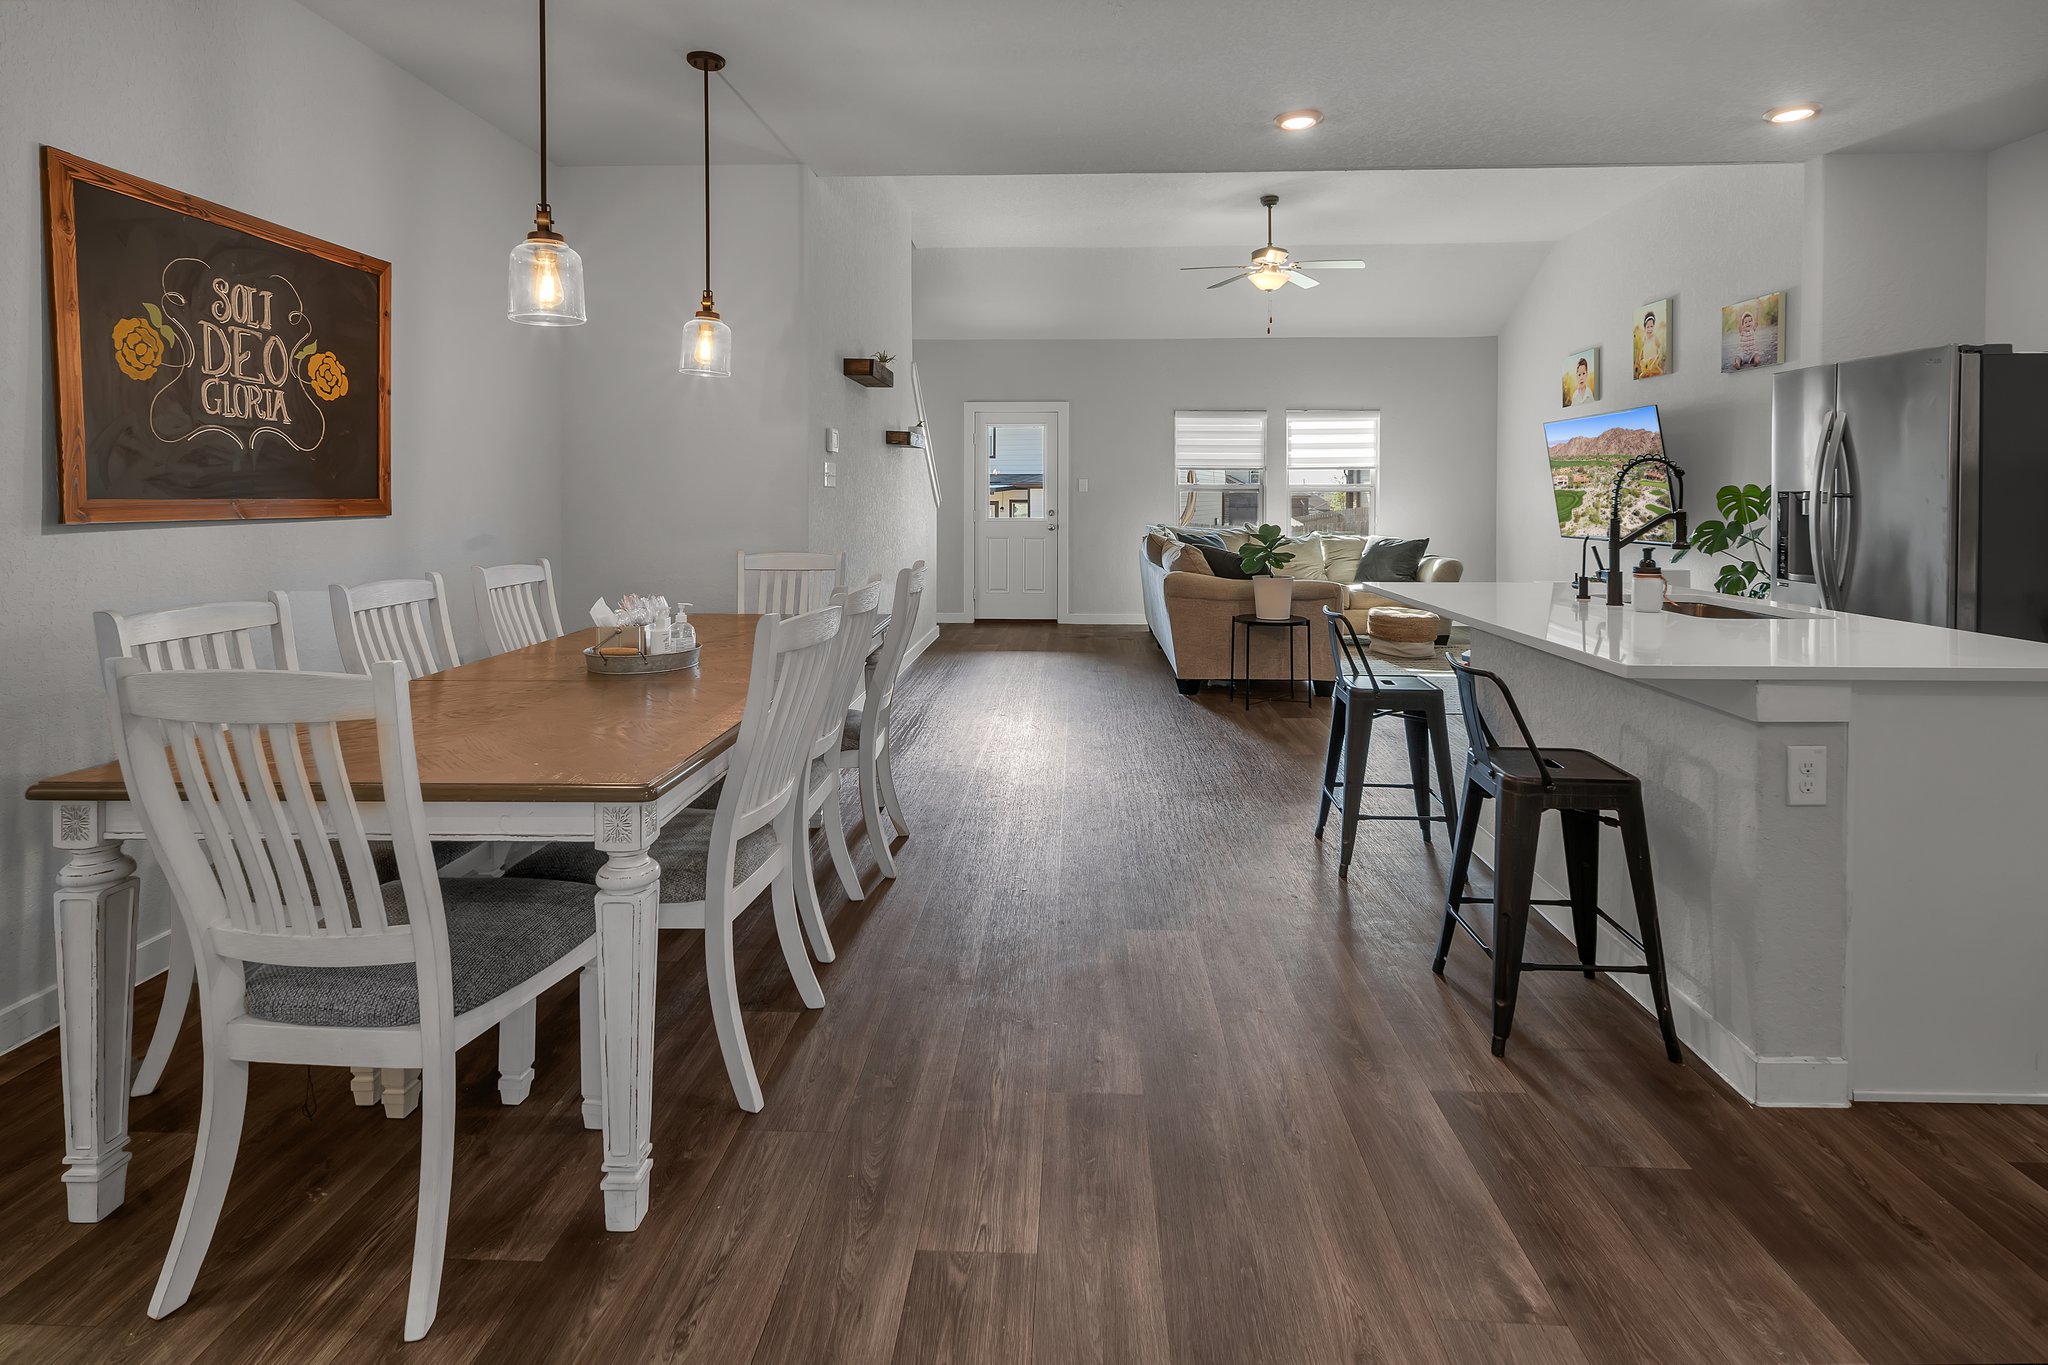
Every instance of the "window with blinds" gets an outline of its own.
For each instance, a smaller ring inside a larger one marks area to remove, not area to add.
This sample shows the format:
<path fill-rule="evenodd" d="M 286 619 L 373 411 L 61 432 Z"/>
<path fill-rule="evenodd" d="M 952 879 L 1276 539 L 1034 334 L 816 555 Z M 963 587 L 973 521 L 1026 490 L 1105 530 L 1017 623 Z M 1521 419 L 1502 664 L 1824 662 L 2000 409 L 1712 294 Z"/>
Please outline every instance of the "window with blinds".
<path fill-rule="evenodd" d="M 1286 413 L 1286 461 L 1290 534 L 1371 534 L 1373 527 L 1379 464 L 1379 412 L 1363 410 L 1291 410 Z"/>
<path fill-rule="evenodd" d="M 1257 523 L 1261 517 L 1267 414 L 1262 411 L 1180 411 L 1174 413 L 1173 449 L 1177 521 L 1183 525 L 1228 525 Z"/>

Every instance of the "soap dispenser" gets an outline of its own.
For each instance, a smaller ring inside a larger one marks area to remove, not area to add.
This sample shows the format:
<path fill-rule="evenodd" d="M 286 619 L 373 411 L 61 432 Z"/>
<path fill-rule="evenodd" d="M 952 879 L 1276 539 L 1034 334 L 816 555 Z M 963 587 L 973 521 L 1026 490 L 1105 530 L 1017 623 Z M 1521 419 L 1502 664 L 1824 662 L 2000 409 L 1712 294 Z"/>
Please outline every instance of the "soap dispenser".
<path fill-rule="evenodd" d="M 1663 609 L 1666 597 L 1666 581 L 1650 550 L 1645 547 L 1641 561 L 1632 572 L 1633 604 L 1636 610 L 1644 612 L 1658 612 Z"/>

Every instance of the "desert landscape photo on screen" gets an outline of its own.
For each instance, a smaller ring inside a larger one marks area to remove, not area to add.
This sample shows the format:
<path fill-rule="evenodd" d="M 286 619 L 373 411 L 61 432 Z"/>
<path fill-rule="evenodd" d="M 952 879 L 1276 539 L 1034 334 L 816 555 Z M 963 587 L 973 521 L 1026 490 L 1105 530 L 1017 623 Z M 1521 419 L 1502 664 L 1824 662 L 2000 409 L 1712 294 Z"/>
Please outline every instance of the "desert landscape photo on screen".
<path fill-rule="evenodd" d="M 1545 423 L 1550 472 L 1560 533 L 1567 537 L 1604 536 L 1608 528 L 1615 478 L 1629 461 L 1641 455 L 1664 453 L 1657 409 L 1653 406 Z M 1670 510 L 1668 471 L 1659 463 L 1634 470 L 1622 492 L 1622 527 L 1628 531 Z"/>

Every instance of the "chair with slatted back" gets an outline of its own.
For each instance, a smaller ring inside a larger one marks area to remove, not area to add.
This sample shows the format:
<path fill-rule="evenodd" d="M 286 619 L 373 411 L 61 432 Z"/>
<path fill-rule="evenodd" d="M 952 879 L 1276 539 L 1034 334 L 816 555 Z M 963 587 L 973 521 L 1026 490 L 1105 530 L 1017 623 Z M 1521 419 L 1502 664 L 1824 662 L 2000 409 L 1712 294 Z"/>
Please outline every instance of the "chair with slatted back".
<path fill-rule="evenodd" d="M 555 586 L 550 562 L 545 557 L 536 563 L 473 567 L 473 580 L 477 613 L 489 651 L 494 655 L 561 637 L 564 631 L 557 604 Z"/>
<path fill-rule="evenodd" d="M 352 673 L 365 673 L 373 661 L 390 660 L 405 665 L 410 678 L 421 678 L 459 665 L 442 576 L 430 572 L 424 578 L 385 580 L 354 586 L 332 584 L 329 590 L 334 629 L 345 667 Z"/>
<path fill-rule="evenodd" d="M 160 1319 L 187 1302 L 220 1216 L 241 1139 L 251 1062 L 314 1065 L 360 1061 L 423 1071 L 420 1188 L 404 1337 L 422 1338 L 436 1313 L 451 1194 L 456 1050 L 576 972 L 585 991 L 595 986 L 595 900 L 587 889 L 561 884 L 438 876 L 426 831 L 404 667 L 378 662 L 367 675 L 213 670 L 151 673 L 125 658 L 108 663 L 108 684 L 126 786 L 173 892 L 197 964 L 205 1067 L 199 1134 L 180 1218 L 148 1312 Z M 397 854 L 399 879 L 380 888 L 351 782 L 378 782 Z M 375 755 L 344 756 L 343 725 L 373 721 Z M 586 1059 L 582 1089 L 601 1104 L 602 1081 Z"/>
<path fill-rule="evenodd" d="M 786 616 L 812 612 L 825 607 L 845 575 L 846 555 L 815 552 L 738 552 L 738 611 L 745 613 L 773 613 Z"/>
<path fill-rule="evenodd" d="M 839 750 L 828 760 L 842 769 L 852 769 L 858 773 L 868 843 L 883 878 L 896 877 L 886 814 L 898 833 L 908 836 L 893 778 L 893 701 L 901 669 L 915 631 L 928 571 L 921 559 L 897 574 L 893 603 L 882 645 L 875 653 L 861 708 L 845 713 Z"/>
<path fill-rule="evenodd" d="M 813 742 L 801 799 L 792 805 L 791 847 L 796 851 L 795 887 L 800 916 L 816 960 L 830 963 L 835 955 L 824 920 L 806 833 L 811 817 L 821 816 L 833 864 L 849 900 L 863 899 L 863 890 L 849 851 L 839 799 L 843 768 L 834 761 L 839 752 L 845 717 L 862 687 L 864 669 L 880 608 L 884 582 L 878 579 L 832 597 L 845 615 L 829 670 L 830 681 L 817 711 Z"/>
<path fill-rule="evenodd" d="M 740 1108 L 757 1113 L 764 1103 L 741 1016 L 734 951 L 734 919 L 770 889 L 775 928 L 785 962 L 805 1006 L 818 1009 L 825 1003 L 799 926 L 793 880 L 798 821 L 790 816 L 800 797 L 822 700 L 827 693 L 843 612 L 834 605 L 796 617 L 763 616 L 756 628 L 749 684 L 741 720 L 715 810 L 686 808 L 672 817 L 649 852 L 661 868 L 660 927 L 703 929 L 710 1008 L 730 1081 Z M 507 879 L 558 879 L 589 889 L 606 858 L 587 845 L 554 844 L 507 871 Z"/>
<path fill-rule="evenodd" d="M 288 597 L 273 591 L 267 600 L 203 604 L 133 614 L 99 611 L 93 615 L 100 660 L 132 658 L 149 671 L 203 668 L 298 668 Z M 192 995 L 195 968 L 185 936 L 174 927 L 166 939 L 168 963 L 164 993 L 151 1040 L 132 1076 L 131 1095 L 152 1094 L 161 1080 Z M 259 637 L 268 643 L 259 650 Z"/>

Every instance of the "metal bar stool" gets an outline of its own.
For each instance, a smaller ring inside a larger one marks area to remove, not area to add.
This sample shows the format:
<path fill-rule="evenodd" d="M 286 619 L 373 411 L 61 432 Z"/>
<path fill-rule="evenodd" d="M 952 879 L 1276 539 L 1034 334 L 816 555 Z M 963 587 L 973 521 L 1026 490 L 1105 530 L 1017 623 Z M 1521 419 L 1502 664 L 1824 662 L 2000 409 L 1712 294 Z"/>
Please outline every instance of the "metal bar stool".
<path fill-rule="evenodd" d="M 1493 961 L 1494 991 L 1491 1051 L 1503 1057 L 1513 1019 L 1522 971 L 1581 971 L 1590 980 L 1596 972 L 1647 974 L 1668 1060 L 1683 1060 L 1671 1013 L 1639 779 L 1585 749 L 1539 750 L 1507 684 L 1496 675 L 1448 656 L 1456 675 L 1469 746 L 1462 817 L 1458 822 L 1444 921 L 1432 970 L 1441 975 L 1456 929 L 1463 928 Z M 1602 823 L 1620 829 L 1642 937 L 1637 938 L 1597 905 L 1599 830 Z M 1526 962 L 1522 956 L 1531 905 L 1569 906 L 1579 955 L 1578 963 Z M 1564 837 L 1570 898 L 1562 901 L 1530 899 L 1541 816 L 1551 810 L 1559 812 Z M 1485 799 L 1498 800 L 1495 818 L 1495 897 L 1465 895 L 1474 841 Z M 1521 746 L 1499 745 L 1479 707 L 1477 681 L 1483 679 L 1496 688 L 1521 736 Z M 1644 954 L 1645 965 L 1602 965 L 1594 959 L 1600 920 Z M 1460 913 L 1460 905 L 1492 902 L 1496 939 L 1490 946 Z"/>
<path fill-rule="evenodd" d="M 1415 819 L 1425 842 L 1432 842 L 1431 822 L 1455 823 L 1457 816 L 1443 691 L 1428 679 L 1405 673 L 1379 674 L 1373 669 L 1366 646 L 1347 617 L 1326 605 L 1322 610 L 1331 638 L 1331 653 L 1336 675 L 1332 695 L 1332 720 L 1315 834 L 1320 840 L 1333 805 L 1341 810 L 1342 832 L 1339 879 L 1347 879 L 1359 820 Z M 1384 715 L 1400 715 L 1406 726 L 1411 777 L 1407 783 L 1371 783 L 1364 781 L 1373 721 Z M 1360 805 L 1363 788 L 1413 788 L 1415 816 L 1361 813 Z M 1432 814 L 1428 762 L 1433 747 L 1445 813 Z"/>

